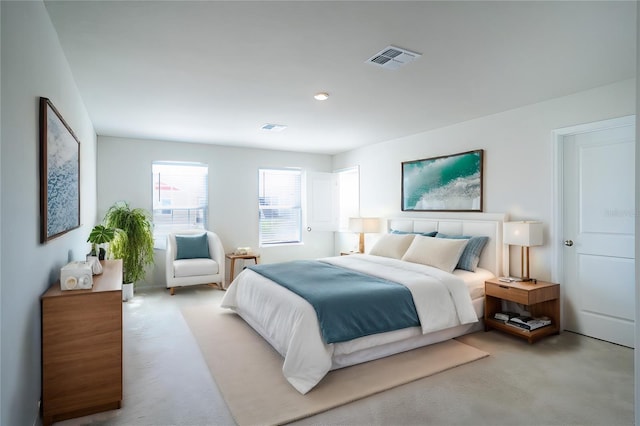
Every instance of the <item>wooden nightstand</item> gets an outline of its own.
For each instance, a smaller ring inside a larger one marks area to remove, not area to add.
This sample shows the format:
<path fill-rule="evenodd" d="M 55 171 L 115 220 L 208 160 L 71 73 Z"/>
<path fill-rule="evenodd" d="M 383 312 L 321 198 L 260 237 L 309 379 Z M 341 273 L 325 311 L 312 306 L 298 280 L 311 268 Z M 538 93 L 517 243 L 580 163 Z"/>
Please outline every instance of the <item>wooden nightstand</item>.
<path fill-rule="evenodd" d="M 502 282 L 496 278 L 485 281 L 485 309 L 484 313 L 485 331 L 494 328 L 528 340 L 530 344 L 546 336 L 559 333 L 560 311 L 560 293 L 559 284 L 538 281 L 537 283 L 529 282 Z M 522 330 L 494 319 L 494 313 L 502 311 L 502 299 L 524 305 L 533 317 L 548 316 L 551 320 L 552 324 L 532 331 Z"/>

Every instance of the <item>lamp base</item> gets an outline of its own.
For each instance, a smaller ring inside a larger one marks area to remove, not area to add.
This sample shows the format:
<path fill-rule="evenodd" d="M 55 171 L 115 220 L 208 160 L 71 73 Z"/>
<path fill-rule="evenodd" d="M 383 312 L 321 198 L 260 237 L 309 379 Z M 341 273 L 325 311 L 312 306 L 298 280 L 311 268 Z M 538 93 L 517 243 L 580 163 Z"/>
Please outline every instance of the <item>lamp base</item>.
<path fill-rule="evenodd" d="M 530 270 L 529 267 L 529 246 L 521 246 L 521 273 L 526 276 L 522 277 L 512 277 L 517 282 L 532 282 L 537 285 L 537 280 L 529 277 Z"/>

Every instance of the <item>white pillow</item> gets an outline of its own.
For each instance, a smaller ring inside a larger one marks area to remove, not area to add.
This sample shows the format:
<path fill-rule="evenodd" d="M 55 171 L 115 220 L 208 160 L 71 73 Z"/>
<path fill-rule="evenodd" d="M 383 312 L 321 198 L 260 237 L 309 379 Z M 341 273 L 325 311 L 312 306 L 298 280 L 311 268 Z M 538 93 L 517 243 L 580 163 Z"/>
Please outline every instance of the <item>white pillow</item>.
<path fill-rule="evenodd" d="M 398 259 L 401 259 L 411 244 L 415 236 L 414 234 L 383 234 L 374 245 L 369 252 L 369 254 L 374 255 Z"/>
<path fill-rule="evenodd" d="M 450 273 L 454 270 L 465 247 L 468 241 L 465 239 L 449 239 L 428 237 L 417 235 L 402 258 L 405 261 L 432 266 Z"/>

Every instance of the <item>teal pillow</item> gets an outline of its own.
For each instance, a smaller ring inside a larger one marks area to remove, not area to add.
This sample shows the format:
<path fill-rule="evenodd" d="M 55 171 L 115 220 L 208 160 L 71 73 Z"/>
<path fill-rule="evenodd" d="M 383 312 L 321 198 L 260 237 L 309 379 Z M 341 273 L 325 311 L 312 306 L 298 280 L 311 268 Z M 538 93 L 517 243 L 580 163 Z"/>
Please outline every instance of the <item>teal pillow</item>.
<path fill-rule="evenodd" d="M 480 255 L 489 238 L 485 236 L 476 237 L 457 235 L 449 235 L 440 233 L 436 233 L 436 238 L 467 239 L 468 241 L 464 249 L 456 266 L 456 269 L 463 269 L 471 272 L 475 272 L 480 259 Z"/>
<path fill-rule="evenodd" d="M 437 231 L 425 232 L 426 233 L 416 232 L 410 232 L 397 230 L 391 229 L 390 232 L 392 234 L 413 234 L 425 236 L 430 237 L 435 237 L 437 233 Z"/>
<path fill-rule="evenodd" d="M 192 235 L 175 235 L 177 249 L 176 260 L 182 259 L 205 258 L 209 258 L 209 247 L 207 233 Z"/>

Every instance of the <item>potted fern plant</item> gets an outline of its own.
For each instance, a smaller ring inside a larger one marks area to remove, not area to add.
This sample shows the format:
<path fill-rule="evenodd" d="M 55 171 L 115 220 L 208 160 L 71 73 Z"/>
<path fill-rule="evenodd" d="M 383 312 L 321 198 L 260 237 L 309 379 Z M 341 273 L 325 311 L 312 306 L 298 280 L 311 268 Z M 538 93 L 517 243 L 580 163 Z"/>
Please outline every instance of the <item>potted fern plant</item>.
<path fill-rule="evenodd" d="M 103 222 L 105 227 L 119 229 L 110 245 L 111 256 L 123 260 L 123 300 L 129 300 L 133 295 L 133 287 L 135 283 L 143 279 L 146 273 L 146 266 L 154 264 L 154 250 L 153 229 L 150 214 L 142 208 L 132 208 L 125 201 L 119 201 L 110 207 L 106 213 Z"/>

